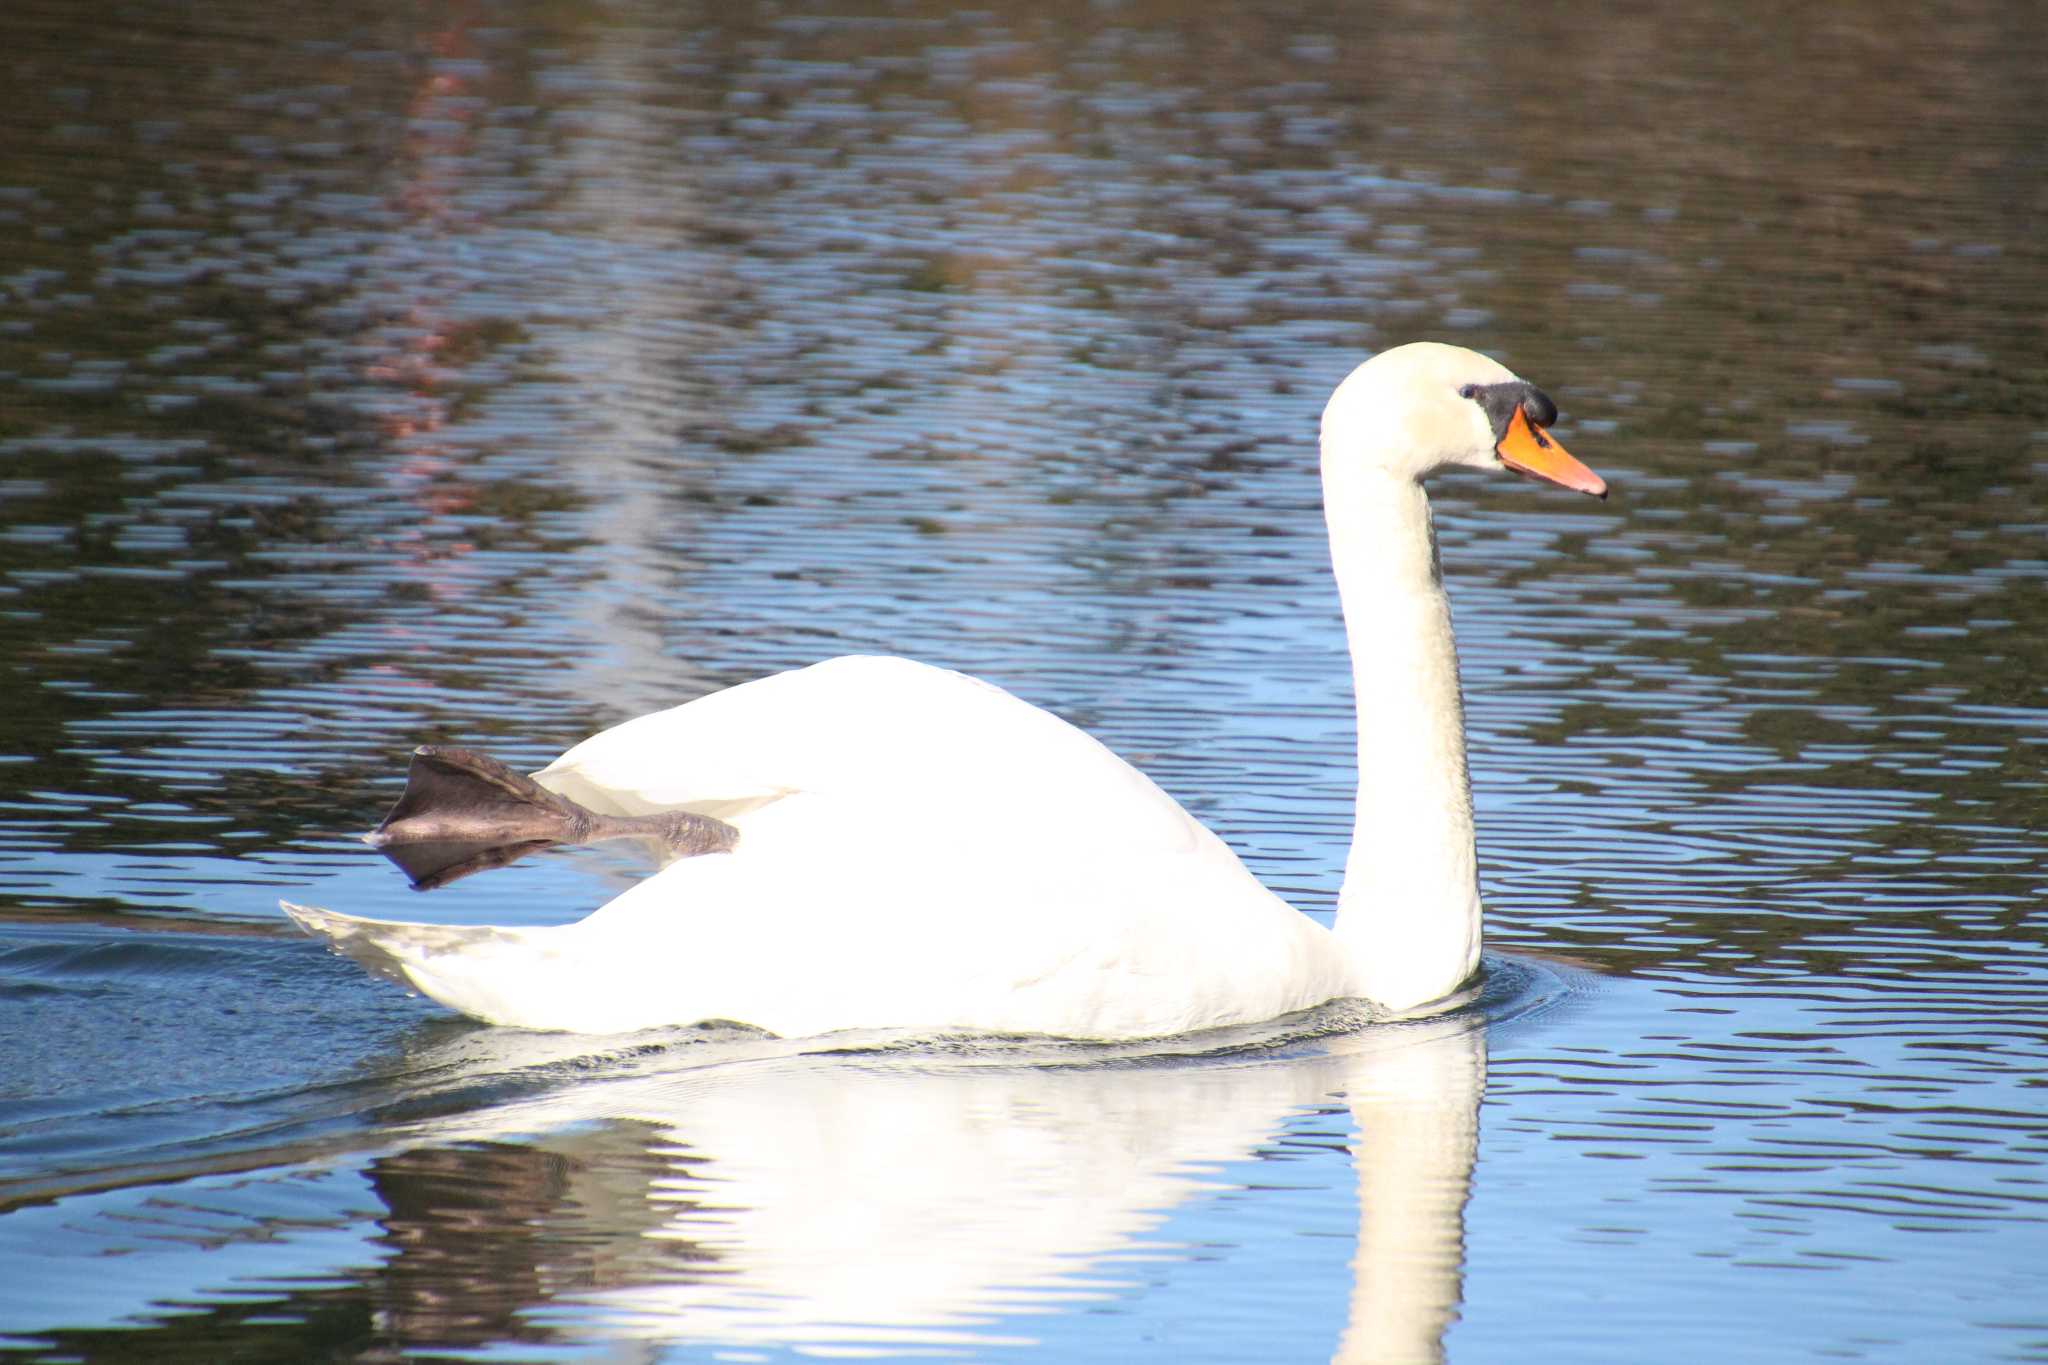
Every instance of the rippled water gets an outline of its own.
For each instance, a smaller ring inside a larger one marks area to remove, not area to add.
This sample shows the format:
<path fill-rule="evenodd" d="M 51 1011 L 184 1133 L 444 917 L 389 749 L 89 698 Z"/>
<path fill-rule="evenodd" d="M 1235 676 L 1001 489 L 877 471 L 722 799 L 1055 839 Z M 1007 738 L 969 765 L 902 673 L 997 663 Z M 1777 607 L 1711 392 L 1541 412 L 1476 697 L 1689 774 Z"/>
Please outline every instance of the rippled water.
<path fill-rule="evenodd" d="M 2017 2 L 1584 14 L 1526 7 L 1051 5 L 1021 14 L 645 3 L 83 9 L 20 0 L 0 14 L 0 811 L 0 1354 L 36 1359 L 779 1357 L 816 1351 L 1081 1359 L 2048 1359 L 2048 262 L 2039 15 Z M 1310 914 L 1331 910 L 1351 812 L 1350 698 L 1313 474 L 1315 418 L 1331 385 L 1372 349 L 1422 335 L 1489 350 L 1559 397 L 1566 441 L 1617 488 L 1604 508 L 1518 484 L 1445 479 L 1436 498 L 1464 665 L 1493 956 L 1482 1002 L 1428 1029 L 1359 1029 L 1343 1013 L 1158 1054 L 688 1033 L 600 1043 L 476 1028 L 371 980 L 281 927 L 279 895 L 391 917 L 534 923 L 574 919 L 642 870 L 611 852 L 544 857 L 422 898 L 362 845 L 417 741 L 465 742 L 534 765 L 603 724 L 772 670 L 847 651 L 901 652 L 983 674 L 1087 727 L 1157 777 Z"/>

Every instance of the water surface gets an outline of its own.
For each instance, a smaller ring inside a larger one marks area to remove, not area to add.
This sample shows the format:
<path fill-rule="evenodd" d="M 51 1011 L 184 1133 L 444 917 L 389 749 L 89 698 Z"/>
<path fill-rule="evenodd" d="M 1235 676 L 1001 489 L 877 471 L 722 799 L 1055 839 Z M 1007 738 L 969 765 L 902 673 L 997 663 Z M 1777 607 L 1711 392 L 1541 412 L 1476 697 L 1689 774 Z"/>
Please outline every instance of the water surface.
<path fill-rule="evenodd" d="M 124 8 L 117 18 L 29 0 L 0 15 L 11 92 L 0 108 L 0 1331 L 0 1352 L 30 1360 L 387 1357 L 774 1359 L 811 1352 L 1105 1359 L 2048 1359 L 2048 348 L 2039 16 L 2019 3 L 1591 15 L 1526 7 L 1042 5 L 1031 14 L 648 4 Z M 1315 486 L 1314 421 L 1331 386 L 1373 349 L 1427 335 L 1492 352 L 1559 398 L 1563 439 L 1616 487 L 1605 507 L 1520 483 L 1446 478 L 1434 494 L 1461 642 L 1492 953 L 1484 998 L 1427 1030 L 1374 1030 L 1338 1014 L 1150 1053 L 683 1032 L 596 1043 L 478 1029 L 370 979 L 283 928 L 278 896 L 391 917 L 535 924 L 575 919 L 644 871 L 621 852 L 558 854 L 421 897 L 355 840 L 395 795 L 405 750 L 432 739 L 531 764 L 628 715 L 839 652 L 901 652 L 984 675 L 1092 730 L 1190 806 L 1308 914 L 1333 909 L 1354 784 L 1347 677 Z"/>

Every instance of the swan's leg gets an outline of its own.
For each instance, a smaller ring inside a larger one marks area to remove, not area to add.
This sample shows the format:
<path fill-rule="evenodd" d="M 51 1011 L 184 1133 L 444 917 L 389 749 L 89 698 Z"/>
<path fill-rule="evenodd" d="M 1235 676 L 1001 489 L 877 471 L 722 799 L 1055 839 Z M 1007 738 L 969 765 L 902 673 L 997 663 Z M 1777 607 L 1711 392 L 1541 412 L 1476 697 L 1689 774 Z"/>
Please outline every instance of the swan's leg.
<path fill-rule="evenodd" d="M 686 811 L 670 811 L 635 817 L 608 816 L 592 811 L 481 753 L 452 747 L 422 746 L 411 756 L 406 789 L 378 827 L 364 838 L 407 872 L 417 889 L 432 889 L 472 873 L 499 866 L 548 846 L 637 836 L 657 840 L 669 858 L 722 851 L 735 845 L 738 831 L 720 820 Z"/>

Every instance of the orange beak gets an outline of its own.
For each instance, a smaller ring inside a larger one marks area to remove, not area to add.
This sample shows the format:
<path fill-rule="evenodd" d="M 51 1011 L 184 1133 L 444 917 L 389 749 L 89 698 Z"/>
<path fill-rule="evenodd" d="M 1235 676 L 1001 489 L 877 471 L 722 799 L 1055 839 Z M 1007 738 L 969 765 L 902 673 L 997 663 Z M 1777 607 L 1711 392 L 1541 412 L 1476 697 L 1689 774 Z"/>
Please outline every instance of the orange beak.
<path fill-rule="evenodd" d="M 1507 467 L 1525 475 L 1569 489 L 1605 499 L 1608 486 L 1602 478 L 1571 455 L 1542 429 L 1531 424 L 1522 406 L 1518 405 L 1513 412 L 1506 433 L 1496 446 L 1497 455 Z"/>

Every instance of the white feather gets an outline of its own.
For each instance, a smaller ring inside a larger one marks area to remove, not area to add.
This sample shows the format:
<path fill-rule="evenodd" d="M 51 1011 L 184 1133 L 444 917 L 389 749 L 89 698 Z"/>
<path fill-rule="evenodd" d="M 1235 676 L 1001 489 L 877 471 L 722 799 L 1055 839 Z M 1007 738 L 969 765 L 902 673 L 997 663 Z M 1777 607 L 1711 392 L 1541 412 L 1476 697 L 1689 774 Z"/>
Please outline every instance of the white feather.
<path fill-rule="evenodd" d="M 1267 1019 L 1351 995 L 1404 1011 L 1454 993 L 1476 968 L 1481 925 L 1455 658 L 1421 476 L 1444 464 L 1491 462 L 1493 433 L 1484 413 L 1457 388 L 1512 376 L 1482 355 L 1426 343 L 1381 354 L 1341 385 L 1324 416 L 1324 480 L 1334 556 L 1351 641 L 1362 729 L 1359 821 L 1337 928 L 1328 931 L 1263 889 L 1232 852 L 1155 784 L 1086 733 L 986 682 L 899 658 L 849 657 L 758 680 L 617 726 L 579 744 L 535 776 L 544 786 L 600 811 L 627 816 L 680 807 L 723 818 L 741 830 L 735 850 L 675 861 L 575 925 L 527 930 L 398 925 L 287 905 L 295 920 L 363 963 L 463 1012 L 496 1023 L 597 1033 L 724 1019 L 792 1036 L 852 1028 L 950 1029 L 1111 1039 L 1159 1036 Z"/>

